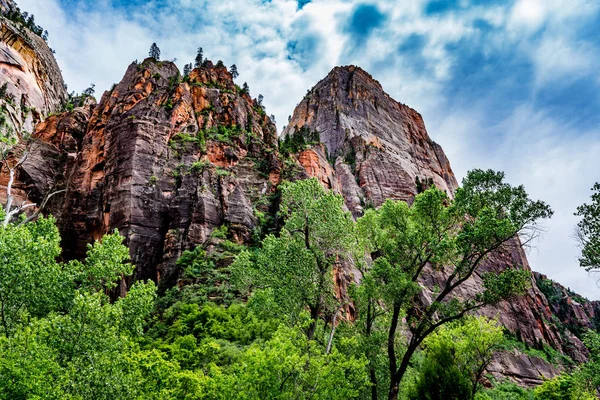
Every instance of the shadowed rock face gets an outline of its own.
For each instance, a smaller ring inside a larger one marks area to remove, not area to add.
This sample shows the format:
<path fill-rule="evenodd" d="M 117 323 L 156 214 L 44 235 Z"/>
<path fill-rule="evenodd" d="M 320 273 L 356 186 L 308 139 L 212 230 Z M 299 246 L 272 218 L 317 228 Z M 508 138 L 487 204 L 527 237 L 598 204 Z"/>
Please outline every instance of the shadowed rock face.
<path fill-rule="evenodd" d="M 6 111 L 7 123 L 14 133 L 20 135 L 23 131 L 31 133 L 36 123 L 40 122 L 48 113 L 60 111 L 67 99 L 67 94 L 60 70 L 50 49 L 42 38 L 16 22 L 9 20 L 4 16 L 17 8 L 11 0 L 0 0 L 0 85 L 6 84 L 6 93 L 4 98 L 0 99 L 0 103 Z"/>

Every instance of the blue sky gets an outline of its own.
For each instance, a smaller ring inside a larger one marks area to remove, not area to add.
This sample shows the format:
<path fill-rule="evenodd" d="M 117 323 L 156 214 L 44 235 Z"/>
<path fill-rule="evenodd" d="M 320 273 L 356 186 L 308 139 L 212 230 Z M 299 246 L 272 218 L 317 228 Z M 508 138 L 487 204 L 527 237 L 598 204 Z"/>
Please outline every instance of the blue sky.
<path fill-rule="evenodd" d="M 101 92 L 120 80 L 129 62 L 146 57 L 150 43 L 157 42 L 165 59 L 177 58 L 179 66 L 192 61 L 197 47 L 202 46 L 207 57 L 239 66 L 239 82 L 248 81 L 253 95 L 263 94 L 267 111 L 277 116 L 279 130 L 307 90 L 337 65 L 356 64 L 373 74 L 392 97 L 422 112 L 430 135 L 444 148 L 459 179 L 471 168 L 492 168 L 505 171 L 510 182 L 523 183 L 531 194 L 551 204 L 557 214 L 546 226 L 546 232 L 528 255 L 533 268 L 589 297 L 600 298 L 600 289 L 577 265 L 577 249 L 572 238 L 576 218 L 572 215 L 577 205 L 589 199 L 591 185 L 600 179 L 600 35 L 600 2 L 593 0 L 409 0 L 405 1 L 295 0 L 17 0 L 22 9 L 35 13 L 37 21 L 50 32 L 50 40 L 70 89 L 80 91 L 93 82 Z"/>

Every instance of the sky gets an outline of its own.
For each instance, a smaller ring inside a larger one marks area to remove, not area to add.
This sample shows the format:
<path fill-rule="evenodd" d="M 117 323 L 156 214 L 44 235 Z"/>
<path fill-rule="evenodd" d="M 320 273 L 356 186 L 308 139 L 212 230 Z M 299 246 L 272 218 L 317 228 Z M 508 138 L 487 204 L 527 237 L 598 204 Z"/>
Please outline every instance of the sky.
<path fill-rule="evenodd" d="M 576 207 L 590 199 L 592 185 L 600 179 L 600 72 L 600 2 L 593 0 L 269 0 L 17 0 L 19 7 L 34 14 L 37 22 L 50 32 L 49 40 L 70 90 L 78 92 L 95 82 L 98 94 L 120 80 L 131 61 L 144 59 L 153 41 L 159 45 L 163 59 L 176 59 L 179 66 L 193 61 L 197 47 L 203 47 L 206 57 L 239 66 L 238 83 L 248 82 L 253 96 L 263 95 L 267 112 L 276 116 L 279 131 L 305 93 L 337 65 L 355 64 L 370 72 L 393 98 L 418 110 L 423 116 L 430 136 L 443 147 L 459 180 L 472 168 L 503 170 L 510 184 L 523 184 L 532 197 L 549 202 L 556 214 L 544 224 L 544 233 L 527 253 L 532 268 L 591 299 L 600 299 L 600 290 L 595 279 L 578 266 L 578 249 L 573 238 Z"/>

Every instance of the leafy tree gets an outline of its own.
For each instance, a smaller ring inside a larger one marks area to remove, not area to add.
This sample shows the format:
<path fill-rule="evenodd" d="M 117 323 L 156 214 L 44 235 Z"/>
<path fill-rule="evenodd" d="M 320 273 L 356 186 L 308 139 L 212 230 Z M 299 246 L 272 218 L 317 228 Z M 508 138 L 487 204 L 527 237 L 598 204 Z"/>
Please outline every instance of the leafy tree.
<path fill-rule="evenodd" d="M 473 399 L 480 388 L 479 382 L 499 346 L 504 340 L 502 328 L 498 323 L 483 317 L 476 317 L 470 316 L 463 321 L 459 321 L 445 325 L 431 335 L 423 342 L 426 358 L 425 367 L 421 370 L 417 393 L 419 398 L 450 398 L 449 394 L 452 390 L 461 393 L 456 399 Z M 445 393 L 447 397 L 439 397 Z M 463 387 L 466 383 L 466 391 Z"/>
<path fill-rule="evenodd" d="M 334 349 L 330 354 L 324 354 L 317 343 L 309 339 L 297 329 L 281 327 L 270 340 L 263 345 L 259 343 L 254 344 L 247 349 L 241 361 L 232 366 L 230 372 L 216 377 L 218 390 L 207 397 L 223 399 L 237 398 L 242 399 L 274 398 L 295 399 L 345 399 L 356 398 L 361 388 L 367 384 L 363 374 L 365 360 L 347 356 Z"/>
<path fill-rule="evenodd" d="M 199 47 L 197 50 L 197 54 L 195 58 L 194 68 L 198 68 L 202 66 L 204 61 L 203 56 L 203 51 L 202 47 Z"/>
<path fill-rule="evenodd" d="M 159 48 L 156 43 L 153 43 L 150 48 L 149 55 L 152 58 L 157 61 L 161 60 L 160 59 L 161 52 Z"/>
<path fill-rule="evenodd" d="M 55 260 L 60 254 L 60 239 L 54 220 L 50 218 L 41 218 L 35 222 L 19 226 L 11 224 L 0 226 L 0 313 L 1 322 L 0 334 L 10 337 L 14 332 L 19 322 L 29 316 L 41 316 L 62 305 L 61 291 L 65 289 L 65 277 L 61 266 Z"/>
<path fill-rule="evenodd" d="M 580 265 L 588 271 L 600 271 L 600 183 L 597 183 L 592 187 L 593 193 L 591 197 L 592 200 L 590 204 L 584 204 L 577 209 L 576 215 L 582 217 L 582 220 L 578 223 L 576 231 L 576 238 L 579 242 L 582 248 L 582 253 L 580 259 Z"/>
<path fill-rule="evenodd" d="M 535 232 L 536 222 L 553 214 L 544 202 L 530 200 L 522 186 L 513 187 L 504 182 L 504 174 L 492 171 L 475 170 L 468 173 L 461 188 L 457 189 L 454 200 L 450 199 L 447 194 L 434 187 L 418 195 L 410 208 L 406 203 L 388 200 L 377 210 L 368 210 L 358 222 L 359 230 L 373 257 L 373 266 L 368 273 L 376 283 L 378 290 L 370 294 L 374 297 L 362 303 L 367 305 L 382 301 L 391 314 L 388 326 L 387 354 L 390 374 L 389 399 L 397 399 L 401 380 L 406 373 L 411 359 L 422 342 L 439 327 L 449 322 L 460 319 L 468 313 L 487 304 L 493 304 L 523 293 L 531 279 L 527 270 L 509 269 L 500 274 L 484 274 L 484 290 L 472 298 L 459 299 L 450 295 L 472 276 L 489 254 L 506 246 L 519 246 L 517 235 Z M 444 277 L 438 290 L 434 291 L 431 302 L 423 304 L 419 296 L 422 291 L 419 280 L 424 273 L 430 274 L 430 268 Z M 412 333 L 404 352 L 397 354 L 397 338 L 402 312 L 406 313 L 407 329 Z"/>
<path fill-rule="evenodd" d="M 419 379 L 417 382 L 416 391 L 413 398 L 421 400 L 463 400 L 471 398 L 471 384 L 466 374 L 459 368 L 455 351 L 451 343 L 446 341 L 441 341 L 433 348 L 428 351 L 427 357 L 421 368 Z"/>
<path fill-rule="evenodd" d="M 262 248 L 255 255 L 247 251 L 240 254 L 233 266 L 238 281 L 260 288 L 267 288 L 271 290 L 277 303 L 283 311 L 295 318 L 305 309 L 309 309 L 311 321 L 307 330 L 307 337 L 313 340 L 320 315 L 325 315 L 335 319 L 341 303 L 333 291 L 333 269 L 336 264 L 351 257 L 351 248 L 354 242 L 354 230 L 353 221 L 350 214 L 342 209 L 343 201 L 342 197 L 324 189 L 316 178 L 283 184 L 280 213 L 286 221 L 279 237 L 268 235 L 262 242 Z"/>
<path fill-rule="evenodd" d="M 593 400 L 598 398 L 595 395 L 582 389 L 578 384 L 577 380 L 570 374 L 564 374 L 545 382 L 534 390 L 534 395 L 536 400 Z"/>
<path fill-rule="evenodd" d="M 238 70 L 236 64 L 232 64 L 230 68 L 230 72 L 234 80 L 235 79 L 239 76 Z"/>

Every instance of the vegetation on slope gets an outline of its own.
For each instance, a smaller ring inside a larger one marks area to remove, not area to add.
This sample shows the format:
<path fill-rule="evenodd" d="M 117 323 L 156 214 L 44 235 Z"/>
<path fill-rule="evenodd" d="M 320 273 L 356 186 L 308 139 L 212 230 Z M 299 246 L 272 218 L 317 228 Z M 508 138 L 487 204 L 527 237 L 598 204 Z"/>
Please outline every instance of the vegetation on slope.
<path fill-rule="evenodd" d="M 600 338 L 594 333 L 585 334 L 591 354 L 590 362 L 529 392 L 504 382 L 489 390 L 480 386 L 486 365 L 505 340 L 502 331 L 495 321 L 471 316 L 473 309 L 521 294 L 527 287 L 528 276 L 518 268 L 484 278 L 485 289 L 472 298 L 458 300 L 450 294 L 480 266 L 477 260 L 551 212 L 545 204 L 530 200 L 522 188 L 505 185 L 502 174 L 486 171 L 472 171 L 453 200 L 433 186 L 417 196 L 412 206 L 391 200 L 355 222 L 343 207 L 342 197 L 324 189 L 315 179 L 283 184 L 279 214 L 284 222 L 280 232 L 265 236 L 251 249 L 231 241 L 226 226 L 213 232 L 211 242 L 217 250 L 209 252 L 200 247 L 185 253 L 177 264 L 184 272 L 181 283 L 157 299 L 153 282 L 136 282 L 125 297 L 112 301 L 107 293 L 134 270 L 127 262 L 128 251 L 117 231 L 91 246 L 85 261 L 58 262 L 60 237 L 51 217 L 24 224 L 10 223 L 0 229 L 0 303 L 2 322 L 0 329 L 0 399 L 256 399 L 260 398 L 297 399 L 401 398 L 412 399 L 590 399 L 600 383 Z M 434 291 L 432 304 L 424 305 L 417 300 L 423 289 L 416 280 L 430 266 L 438 270 L 446 267 L 450 282 Z M 341 263 L 351 263 L 364 274 L 362 284 L 349 289 L 349 298 L 340 298 L 333 281 Z"/>

